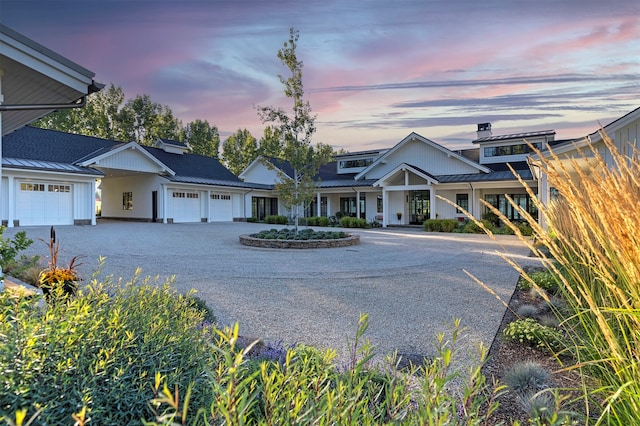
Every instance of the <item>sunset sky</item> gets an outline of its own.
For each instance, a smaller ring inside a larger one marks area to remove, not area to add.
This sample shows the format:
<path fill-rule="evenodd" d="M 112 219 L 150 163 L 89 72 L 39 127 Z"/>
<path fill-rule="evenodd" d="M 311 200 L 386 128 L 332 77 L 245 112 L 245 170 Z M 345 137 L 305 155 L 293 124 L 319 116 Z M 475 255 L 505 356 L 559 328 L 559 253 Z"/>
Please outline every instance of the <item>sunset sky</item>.
<path fill-rule="evenodd" d="M 491 122 L 494 135 L 537 130 L 556 129 L 556 139 L 580 137 L 640 106 L 640 1 L 636 0 L 486 0 L 482 1 L 300 0 L 0 0 L 0 19 L 2 23 L 96 73 L 96 81 L 123 87 L 127 99 L 148 93 L 154 102 L 168 105 L 183 124 L 199 118 L 219 127 L 222 139 L 240 128 L 246 128 L 259 140 L 264 127 L 257 116 L 255 106 L 275 105 L 290 108 L 277 75 L 287 72 L 276 56 L 292 26 L 300 31 L 298 58 L 304 61 L 303 77 L 305 95 L 318 119 L 315 140 L 351 151 L 390 147 L 413 131 L 450 148 L 471 147 L 477 123 Z"/>

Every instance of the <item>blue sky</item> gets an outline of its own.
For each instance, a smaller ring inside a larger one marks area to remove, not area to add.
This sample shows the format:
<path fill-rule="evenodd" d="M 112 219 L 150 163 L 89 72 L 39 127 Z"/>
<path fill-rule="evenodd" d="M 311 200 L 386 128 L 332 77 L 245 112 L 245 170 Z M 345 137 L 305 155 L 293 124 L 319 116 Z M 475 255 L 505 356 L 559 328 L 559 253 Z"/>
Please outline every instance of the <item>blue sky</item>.
<path fill-rule="evenodd" d="M 304 62 L 303 76 L 305 95 L 318 119 L 315 140 L 352 151 L 392 146 L 413 131 L 450 148 L 470 147 L 478 123 L 491 121 L 494 134 L 554 129 L 559 139 L 583 136 L 640 105 L 640 0 L 441 1 L 337 0 L 235 0 L 0 0 L 0 22 L 95 72 L 97 81 L 122 87 L 128 99 L 145 92 L 156 102 L 168 105 L 184 124 L 199 117 L 217 125 L 223 138 L 243 127 L 260 139 L 264 127 L 256 113 L 256 106 L 274 105 L 289 108 L 277 76 L 285 71 L 276 55 L 292 26 L 301 31 L 297 54 Z"/>

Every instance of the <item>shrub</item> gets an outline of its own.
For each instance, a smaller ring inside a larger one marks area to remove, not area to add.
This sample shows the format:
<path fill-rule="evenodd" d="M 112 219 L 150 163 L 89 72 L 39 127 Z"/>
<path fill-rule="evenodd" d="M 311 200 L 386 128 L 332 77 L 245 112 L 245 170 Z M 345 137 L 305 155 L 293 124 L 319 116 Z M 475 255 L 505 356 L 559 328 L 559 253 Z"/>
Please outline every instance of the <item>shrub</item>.
<path fill-rule="evenodd" d="M 333 239 L 345 238 L 349 235 L 344 232 L 320 231 L 316 231 L 310 228 L 301 230 L 297 233 L 292 229 L 284 228 L 280 230 L 274 229 L 260 231 L 252 237 L 263 239 L 297 240 Z"/>
<path fill-rule="evenodd" d="M 478 234 L 485 233 L 485 231 L 478 225 L 473 221 L 470 221 L 465 224 L 463 229 L 465 233 L 474 233 Z M 491 231 L 493 228 L 492 224 L 488 221 L 486 220 L 482 220 L 481 222 L 487 229 Z"/>
<path fill-rule="evenodd" d="M 547 271 L 534 271 L 527 274 L 529 279 L 525 276 L 521 276 L 518 283 L 518 287 L 523 290 L 528 290 L 533 287 L 532 280 L 535 286 L 551 294 L 557 294 L 559 286 L 558 283 L 560 279 L 557 274 Z"/>
<path fill-rule="evenodd" d="M 325 227 L 331 226 L 330 225 L 330 220 L 329 218 L 324 216 L 320 216 L 319 218 L 318 216 L 318 226 Z"/>
<path fill-rule="evenodd" d="M 541 349 L 549 349 L 555 351 L 561 348 L 562 337 L 559 331 L 552 328 L 541 325 L 532 318 L 518 319 L 510 323 L 504 330 L 504 335 L 507 340 L 516 341 L 534 347 Z"/>
<path fill-rule="evenodd" d="M 288 223 L 288 219 L 286 216 L 280 215 L 270 215 L 265 217 L 264 222 L 268 224 L 274 224 L 287 225 Z"/>
<path fill-rule="evenodd" d="M 149 391 L 153 386 L 155 373 L 159 373 L 169 385 L 185 389 L 191 384 L 191 401 L 199 407 L 210 402 L 210 389 L 206 373 L 215 364 L 212 349 L 206 338 L 207 328 L 202 328 L 203 312 L 193 308 L 193 299 L 179 295 L 166 284 L 159 286 L 147 280 L 139 282 L 137 278 L 126 284 L 118 287 L 93 283 L 78 291 L 78 296 L 53 305 L 43 312 L 38 306 L 39 297 L 15 299 L 6 292 L 0 294 L 0 366 L 0 383 L 4 384 L 0 397 L 0 416 L 12 417 L 12 410 L 26 409 L 27 418 L 39 410 L 37 424 L 70 424 L 72 415 L 86 406 L 88 415 L 98 424 L 128 424 L 150 414 Z"/>
<path fill-rule="evenodd" d="M 7 227 L 0 226 L 0 272 L 10 273 L 18 278 L 21 272 L 36 264 L 39 258 L 37 256 L 28 258 L 24 255 L 18 256 L 20 252 L 26 249 L 33 243 L 32 239 L 27 238 L 25 231 L 20 231 L 15 234 L 13 238 L 6 238 L 2 237 Z"/>
<path fill-rule="evenodd" d="M 424 222 L 423 227 L 425 231 L 430 232 L 451 232 L 458 227 L 458 221 L 455 219 L 429 219 Z"/>

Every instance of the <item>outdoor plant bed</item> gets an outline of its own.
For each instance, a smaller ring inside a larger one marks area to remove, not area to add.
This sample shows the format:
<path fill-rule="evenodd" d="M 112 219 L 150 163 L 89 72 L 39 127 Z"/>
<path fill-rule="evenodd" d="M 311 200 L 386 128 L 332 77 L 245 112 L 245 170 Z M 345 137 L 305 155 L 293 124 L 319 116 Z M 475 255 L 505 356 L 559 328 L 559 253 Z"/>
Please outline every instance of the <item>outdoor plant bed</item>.
<path fill-rule="evenodd" d="M 359 235 L 348 234 L 342 231 L 315 231 L 311 229 L 304 229 L 296 234 L 294 230 L 290 230 L 286 228 L 280 230 L 274 229 L 262 231 L 256 234 L 244 235 L 240 235 L 240 243 L 247 246 L 266 248 L 295 249 L 324 248 L 332 248 L 356 245 L 360 243 L 360 239 Z"/>

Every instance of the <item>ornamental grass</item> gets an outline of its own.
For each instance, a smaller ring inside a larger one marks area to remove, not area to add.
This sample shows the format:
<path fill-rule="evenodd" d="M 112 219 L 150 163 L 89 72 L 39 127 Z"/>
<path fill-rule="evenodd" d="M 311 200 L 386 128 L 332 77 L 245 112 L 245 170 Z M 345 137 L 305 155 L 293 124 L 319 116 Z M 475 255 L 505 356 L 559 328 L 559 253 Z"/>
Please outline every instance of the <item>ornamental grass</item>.
<path fill-rule="evenodd" d="M 542 261 L 545 267 L 557 277 L 560 295 L 566 300 L 568 313 L 558 312 L 561 317 L 561 325 L 570 341 L 567 354 L 574 362 L 564 368 L 578 370 L 582 379 L 581 396 L 585 424 L 636 424 L 640 407 L 640 224 L 638 220 L 638 207 L 640 203 L 640 159 L 637 148 L 628 143 L 621 153 L 612 140 L 602 130 L 601 135 L 612 168 L 606 162 L 601 150 L 590 144 L 584 149 L 578 149 L 578 156 L 568 159 L 551 152 L 547 158 L 538 151 L 538 165 L 547 176 L 549 186 L 558 190 L 559 198 L 544 206 L 528 186 L 521 182 L 535 202 L 545 228 L 533 217 L 509 199 L 510 203 L 526 220 L 534 231 L 535 239 L 525 238 L 515 224 L 509 222 L 497 209 L 485 203 L 488 208 L 498 215 Z M 534 279 L 514 263 L 508 260 L 534 287 L 539 288 Z"/>

